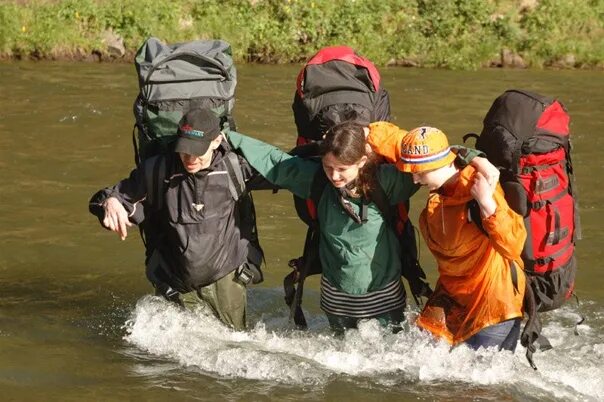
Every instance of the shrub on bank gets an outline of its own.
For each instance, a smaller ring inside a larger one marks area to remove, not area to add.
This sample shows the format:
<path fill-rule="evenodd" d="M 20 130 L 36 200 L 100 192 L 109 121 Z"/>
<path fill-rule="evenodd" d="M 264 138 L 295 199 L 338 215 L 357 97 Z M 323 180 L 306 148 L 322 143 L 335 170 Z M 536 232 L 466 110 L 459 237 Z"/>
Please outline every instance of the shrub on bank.
<path fill-rule="evenodd" d="M 65 0 L 21 1 L 0 3 L 0 55 L 7 58 L 88 58 L 92 55 L 105 59 L 123 59 L 128 61 L 146 37 L 153 35 L 171 43 L 199 38 L 223 38 L 231 43 L 236 60 L 270 63 L 300 62 L 324 45 L 348 44 L 379 64 L 390 64 L 471 69 L 486 65 L 515 65 L 583 67 L 602 67 L 604 63 L 604 0 L 317 0 Z"/>

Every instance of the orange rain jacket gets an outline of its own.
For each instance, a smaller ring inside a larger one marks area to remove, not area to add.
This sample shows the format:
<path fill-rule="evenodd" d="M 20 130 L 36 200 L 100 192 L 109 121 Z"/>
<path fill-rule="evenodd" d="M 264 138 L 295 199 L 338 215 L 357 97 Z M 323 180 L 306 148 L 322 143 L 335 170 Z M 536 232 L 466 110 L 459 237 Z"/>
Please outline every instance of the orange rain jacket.
<path fill-rule="evenodd" d="M 472 186 L 475 169 L 469 165 L 461 171 L 454 189 L 447 196 L 432 192 L 420 217 L 420 228 L 425 241 L 437 260 L 439 276 L 435 290 L 417 320 L 417 325 L 454 344 L 464 341 L 484 328 L 506 320 L 521 317 L 525 283 L 522 261 L 520 255 L 527 235 L 522 218 L 509 208 L 499 184 L 494 194 L 497 208 L 493 215 L 481 221 L 488 235 L 484 234 L 475 223 L 469 221 L 467 203 L 473 199 L 470 192 Z M 391 124 L 381 122 L 370 125 L 369 143 L 375 151 L 391 162 L 398 161 L 401 141 L 406 132 Z M 517 275 L 517 286 L 512 282 L 511 261 L 515 263 Z"/>

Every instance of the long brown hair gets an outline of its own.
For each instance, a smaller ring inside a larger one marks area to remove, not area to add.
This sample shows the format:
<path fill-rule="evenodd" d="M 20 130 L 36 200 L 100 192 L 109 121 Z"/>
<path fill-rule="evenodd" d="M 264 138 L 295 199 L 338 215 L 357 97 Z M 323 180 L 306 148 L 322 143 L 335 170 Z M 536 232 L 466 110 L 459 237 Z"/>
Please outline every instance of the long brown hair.
<path fill-rule="evenodd" d="M 376 173 L 378 158 L 373 154 L 367 155 L 366 150 L 366 141 L 363 126 L 352 121 L 346 121 L 334 126 L 325 133 L 325 137 L 320 147 L 321 157 L 331 152 L 335 158 L 343 164 L 350 165 L 358 163 L 363 156 L 368 156 L 367 163 L 361 168 L 355 181 L 355 185 L 357 189 L 365 198 L 370 199 L 370 193 L 375 188 L 376 182 Z"/>

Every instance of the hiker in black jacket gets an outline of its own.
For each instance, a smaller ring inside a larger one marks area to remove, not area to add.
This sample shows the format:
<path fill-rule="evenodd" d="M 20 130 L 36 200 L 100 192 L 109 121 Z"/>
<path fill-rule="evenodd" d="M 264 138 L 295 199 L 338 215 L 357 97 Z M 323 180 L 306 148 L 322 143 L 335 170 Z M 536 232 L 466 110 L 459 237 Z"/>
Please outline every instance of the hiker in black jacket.
<path fill-rule="evenodd" d="M 231 152 L 221 133 L 219 120 L 210 110 L 195 110 L 185 115 L 180 123 L 174 152 L 154 157 L 142 164 L 116 185 L 97 192 L 90 201 L 90 211 L 97 216 L 104 227 L 115 232 L 124 240 L 132 224 L 152 225 L 153 230 L 146 230 L 147 276 L 156 289 L 156 293 L 183 305 L 192 306 L 201 302 L 208 303 L 221 321 L 238 330 L 245 329 L 246 285 L 249 281 L 260 282 L 262 274 L 259 269 L 262 258 L 261 249 L 253 246 L 240 229 L 240 222 L 233 169 L 245 182 L 251 178 L 252 170 L 244 159 Z M 146 217 L 142 223 L 144 208 Z"/>

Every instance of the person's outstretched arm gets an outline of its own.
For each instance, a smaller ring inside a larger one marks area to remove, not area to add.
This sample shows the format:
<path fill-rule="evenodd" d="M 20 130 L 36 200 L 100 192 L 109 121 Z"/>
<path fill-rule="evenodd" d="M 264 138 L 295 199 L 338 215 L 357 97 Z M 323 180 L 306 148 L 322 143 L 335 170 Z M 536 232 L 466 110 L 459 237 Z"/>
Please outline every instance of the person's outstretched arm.
<path fill-rule="evenodd" d="M 233 149 L 238 150 L 252 167 L 270 182 L 278 186 L 289 190 L 299 197 L 306 198 L 310 197 L 310 191 L 313 179 L 318 169 L 322 168 L 320 162 L 315 160 L 308 160 L 290 155 L 283 151 L 271 145 L 258 140 L 230 130 L 226 135 Z"/>
<path fill-rule="evenodd" d="M 395 163 L 399 161 L 401 152 L 401 141 L 408 132 L 391 123 L 387 122 L 370 123 L 367 138 L 367 142 L 370 146 L 373 152 L 381 156 L 389 163 Z M 494 189 L 499 179 L 499 170 L 486 159 L 486 155 L 482 152 L 474 149 L 458 145 L 455 145 L 450 147 L 457 156 L 457 162 L 463 165 L 470 164 L 483 174 L 492 188 Z"/>
<path fill-rule="evenodd" d="M 101 225 L 107 229 L 116 232 L 123 241 L 127 236 L 127 230 L 134 223 L 138 224 L 144 219 L 142 214 L 143 210 L 142 202 L 145 198 L 146 194 L 146 182 L 144 179 L 144 172 L 141 168 L 133 170 L 128 178 L 122 180 L 113 187 L 108 187 L 99 191 L 93 195 L 89 203 L 89 211 L 97 217 Z"/>

